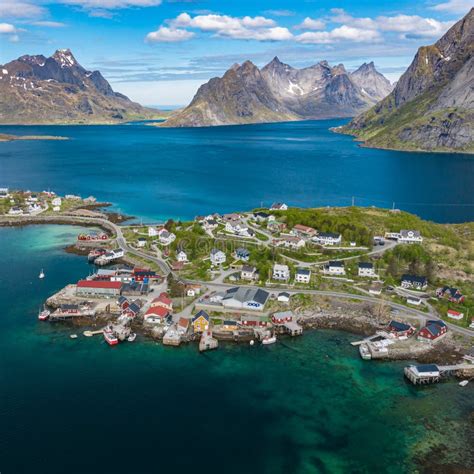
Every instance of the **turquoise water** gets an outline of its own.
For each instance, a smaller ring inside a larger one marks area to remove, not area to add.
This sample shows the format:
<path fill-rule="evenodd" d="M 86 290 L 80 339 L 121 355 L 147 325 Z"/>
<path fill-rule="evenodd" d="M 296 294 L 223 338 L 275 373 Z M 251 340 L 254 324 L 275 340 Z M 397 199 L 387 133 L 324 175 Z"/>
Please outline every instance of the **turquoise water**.
<path fill-rule="evenodd" d="M 0 298 L 2 310 L 0 320 L 0 469 L 2 473 L 117 473 L 188 472 L 265 473 L 413 473 L 420 458 L 434 452 L 428 459 L 474 468 L 472 411 L 474 396 L 474 383 L 462 388 L 453 382 L 418 390 L 406 384 L 402 375 L 403 363 L 363 362 L 349 343 L 356 336 L 334 331 L 307 332 L 302 338 L 287 339 L 271 347 L 224 345 L 214 352 L 199 355 L 195 346 L 169 348 L 143 340 L 110 348 L 99 338 L 68 339 L 73 329 L 61 324 L 39 323 L 36 318 L 38 305 L 52 292 L 90 272 L 84 258 L 63 253 L 63 249 L 81 229 L 64 226 L 31 226 L 24 228 L 0 228 L 2 263 L 0 270 Z M 47 277 L 41 281 L 36 276 L 43 267 Z"/>
<path fill-rule="evenodd" d="M 67 141 L 21 141 L 0 143 L 0 185 L 15 188 L 52 189 L 61 194 L 76 193 L 86 196 L 92 194 L 100 199 L 113 202 L 122 212 L 152 220 L 172 217 L 188 219 L 200 214 L 248 209 L 282 200 L 294 206 L 350 205 L 354 195 L 356 205 L 391 207 L 395 201 L 396 207 L 416 213 L 425 218 L 441 222 L 460 222 L 474 219 L 474 201 L 472 195 L 472 184 L 474 180 L 474 155 L 409 153 L 360 148 L 350 137 L 331 133 L 329 127 L 343 124 L 343 119 L 259 125 L 194 129 L 170 129 L 151 127 L 145 124 L 106 126 L 0 126 L 0 133 L 61 135 L 71 138 Z"/>

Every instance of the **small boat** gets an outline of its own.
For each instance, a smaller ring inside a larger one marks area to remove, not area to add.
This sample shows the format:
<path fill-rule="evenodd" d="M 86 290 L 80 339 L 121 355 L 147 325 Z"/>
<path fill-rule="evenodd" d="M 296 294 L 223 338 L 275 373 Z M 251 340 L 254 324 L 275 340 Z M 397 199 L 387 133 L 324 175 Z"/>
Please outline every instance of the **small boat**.
<path fill-rule="evenodd" d="M 275 335 L 271 336 L 269 336 L 265 337 L 262 341 L 262 344 L 267 345 L 275 343 L 277 339 Z"/>
<path fill-rule="evenodd" d="M 118 339 L 110 329 L 104 329 L 103 334 L 104 334 L 104 338 L 105 340 L 110 346 L 117 345 L 119 341 Z"/>
<path fill-rule="evenodd" d="M 135 333 L 130 333 L 130 334 L 127 339 L 128 342 L 132 342 L 136 340 L 137 334 Z"/>
<path fill-rule="evenodd" d="M 466 386 L 469 382 L 469 380 L 464 380 L 460 382 L 459 381 L 459 386 L 463 386 L 462 387 Z"/>
<path fill-rule="evenodd" d="M 38 318 L 40 321 L 44 321 L 48 319 L 51 313 L 48 309 L 45 308 L 39 312 L 38 317 Z"/>
<path fill-rule="evenodd" d="M 42 268 L 38 277 L 39 279 L 43 279 L 45 277 L 45 273 L 44 272 Z"/>
<path fill-rule="evenodd" d="M 361 344 L 359 347 L 359 351 L 360 355 L 363 360 L 370 360 L 372 357 L 371 353 L 367 345 L 368 344 Z"/>
<path fill-rule="evenodd" d="M 249 342 L 250 346 L 253 346 L 254 344 L 254 340 L 253 339 L 249 341 L 251 342 Z"/>
<path fill-rule="evenodd" d="M 76 334 L 71 334 L 69 337 L 72 339 L 77 339 L 78 335 Z"/>

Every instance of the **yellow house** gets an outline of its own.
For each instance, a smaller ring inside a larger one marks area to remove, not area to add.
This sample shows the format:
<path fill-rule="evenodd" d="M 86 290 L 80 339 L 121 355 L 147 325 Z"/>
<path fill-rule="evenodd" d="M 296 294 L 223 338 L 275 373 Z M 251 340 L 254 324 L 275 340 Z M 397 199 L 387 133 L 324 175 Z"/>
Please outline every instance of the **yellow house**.
<path fill-rule="evenodd" d="M 209 329 L 210 319 L 209 315 L 203 310 L 201 310 L 193 317 L 192 322 L 193 328 L 195 333 L 201 333 L 205 331 L 207 329 Z"/>

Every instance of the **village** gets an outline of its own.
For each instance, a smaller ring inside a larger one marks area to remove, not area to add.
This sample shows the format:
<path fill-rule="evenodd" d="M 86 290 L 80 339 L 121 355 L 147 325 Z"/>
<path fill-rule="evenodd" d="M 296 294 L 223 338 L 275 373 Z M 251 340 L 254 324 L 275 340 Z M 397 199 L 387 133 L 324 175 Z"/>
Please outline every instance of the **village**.
<path fill-rule="evenodd" d="M 10 199 L 10 207 L 3 209 L 10 222 L 12 218 L 23 219 L 33 203 L 45 212 L 56 213 L 62 218 L 83 219 L 100 230 L 78 234 L 75 246 L 86 256 L 93 269 L 84 279 L 69 285 L 48 299 L 39 315 L 39 320 L 80 322 L 91 327 L 84 336 L 101 335 L 109 345 L 135 341 L 138 333 L 167 345 L 176 346 L 196 341 L 201 351 L 218 348 L 219 340 L 267 345 L 276 343 L 279 338 L 300 336 L 310 326 L 299 301 L 303 296 L 319 295 L 329 298 L 344 298 L 386 307 L 385 320 L 377 322 L 377 331 L 357 344 L 362 359 L 398 358 L 404 353 L 407 359 L 428 352 L 444 338 L 461 336 L 472 343 L 474 328 L 470 313 L 472 294 L 466 295 L 463 289 L 450 285 L 434 286 L 431 281 L 433 273 L 428 263 L 408 260 L 395 279 L 391 268 L 392 260 L 385 258 L 396 251 L 398 260 L 423 252 L 425 237 L 418 228 L 405 229 L 381 228 L 378 234 L 366 232 L 366 228 L 352 226 L 350 232 L 325 224 L 324 231 L 294 220 L 291 208 L 282 202 L 250 212 L 197 216 L 193 221 L 146 225 L 136 223 L 117 225 L 109 221 L 103 212 L 79 208 L 95 203 L 94 197 L 83 200 L 77 196 L 61 198 L 49 193 L 22 194 L 23 210 L 17 214 L 17 198 Z M 3 201 L 19 195 L 2 188 Z M 390 210 L 396 216 L 401 211 Z"/>

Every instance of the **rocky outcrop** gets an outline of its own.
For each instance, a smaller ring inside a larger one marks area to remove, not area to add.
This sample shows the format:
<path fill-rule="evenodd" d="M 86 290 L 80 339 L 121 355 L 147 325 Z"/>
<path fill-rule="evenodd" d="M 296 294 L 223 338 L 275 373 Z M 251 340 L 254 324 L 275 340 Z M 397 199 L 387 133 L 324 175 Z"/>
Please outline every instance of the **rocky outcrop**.
<path fill-rule="evenodd" d="M 112 123 L 126 120 L 149 119 L 159 116 L 159 111 L 145 108 L 133 102 L 123 95 L 115 92 L 99 71 L 88 71 L 79 64 L 69 49 L 58 50 L 49 58 L 42 55 L 25 55 L 0 67 L 0 123 L 20 123 L 24 124 L 37 123 Z"/>
<path fill-rule="evenodd" d="M 397 83 L 392 93 L 368 111 L 355 118 L 348 126 L 340 130 L 352 134 L 365 141 L 369 146 L 402 149 L 410 149 L 432 151 L 457 151 L 474 152 L 474 8 L 469 13 L 452 27 L 442 38 L 433 45 L 420 48 L 410 66 Z"/>
<path fill-rule="evenodd" d="M 183 110 L 173 115 L 162 125 L 172 127 L 221 125 L 341 117 L 348 117 L 368 108 L 390 92 L 390 84 L 372 65 L 349 74 L 342 65 L 331 67 L 325 60 L 310 67 L 298 69 L 283 63 L 276 57 L 261 70 L 250 61 L 232 66 L 221 78 L 214 78 L 199 88 L 191 103 Z M 382 87 L 381 76 L 386 82 Z"/>

